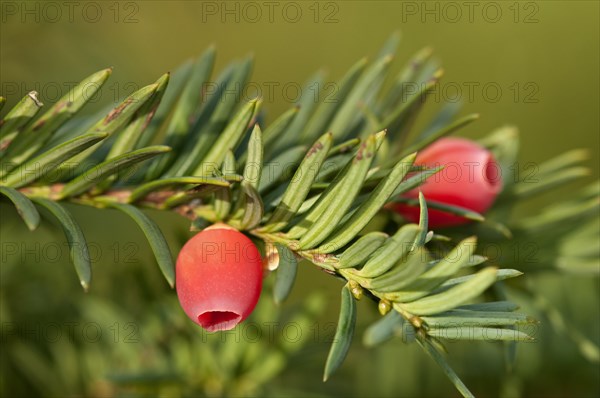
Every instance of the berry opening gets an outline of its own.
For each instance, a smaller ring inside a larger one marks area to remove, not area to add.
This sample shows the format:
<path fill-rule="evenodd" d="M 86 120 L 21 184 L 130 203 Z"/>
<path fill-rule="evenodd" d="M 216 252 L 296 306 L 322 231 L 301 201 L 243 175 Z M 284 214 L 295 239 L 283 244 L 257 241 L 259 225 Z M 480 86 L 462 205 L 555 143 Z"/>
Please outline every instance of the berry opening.
<path fill-rule="evenodd" d="M 493 158 L 489 157 L 484 167 L 484 172 L 485 180 L 493 187 L 499 184 L 501 180 L 500 177 L 500 170 L 498 166 L 494 161 Z"/>
<path fill-rule="evenodd" d="M 233 312 L 227 311 L 209 311 L 203 313 L 198 316 L 198 321 L 201 326 L 205 329 L 212 332 L 215 331 L 229 330 L 236 326 L 241 320 L 241 315 Z"/>

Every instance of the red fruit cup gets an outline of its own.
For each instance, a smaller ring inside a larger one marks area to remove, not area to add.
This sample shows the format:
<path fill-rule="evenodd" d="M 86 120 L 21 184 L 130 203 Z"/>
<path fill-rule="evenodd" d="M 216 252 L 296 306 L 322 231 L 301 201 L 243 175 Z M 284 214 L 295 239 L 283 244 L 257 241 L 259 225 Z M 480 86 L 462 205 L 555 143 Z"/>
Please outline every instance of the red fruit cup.
<path fill-rule="evenodd" d="M 491 152 L 474 142 L 463 138 L 443 138 L 438 140 L 418 154 L 414 164 L 430 167 L 444 166 L 443 170 L 428 179 L 419 187 L 406 193 L 402 197 L 411 198 L 418 198 L 418 192 L 421 191 L 429 203 L 434 202 L 442 204 L 462 207 L 480 213 L 486 212 L 491 206 L 502 188 L 501 171 Z M 468 223 L 468 219 L 439 210 L 428 208 L 429 228 L 435 228 L 453 226 Z M 400 203 L 392 205 L 393 209 L 411 222 L 419 222 L 419 207 Z"/>
<path fill-rule="evenodd" d="M 256 306 L 262 287 L 263 271 L 262 260 L 258 249 L 250 239 L 232 227 L 219 223 L 203 230 L 188 241 L 180 251 L 176 266 L 176 289 L 181 306 L 190 319 L 208 331 L 230 330 L 247 318 Z"/>

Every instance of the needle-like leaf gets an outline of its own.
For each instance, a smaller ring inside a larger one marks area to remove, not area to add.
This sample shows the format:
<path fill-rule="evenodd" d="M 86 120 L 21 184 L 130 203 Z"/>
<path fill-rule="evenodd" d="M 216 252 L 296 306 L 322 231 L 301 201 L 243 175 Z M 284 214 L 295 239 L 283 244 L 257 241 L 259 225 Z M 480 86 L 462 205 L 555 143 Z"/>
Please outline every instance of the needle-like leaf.
<path fill-rule="evenodd" d="M 71 159 L 83 150 L 90 147 L 103 140 L 109 136 L 105 133 L 91 133 L 77 137 L 57 146 L 50 150 L 45 152 L 21 165 L 4 178 L 2 182 L 7 185 L 17 188 L 27 185 L 45 176 L 56 172 L 56 168 L 64 164 L 66 161 Z"/>
<path fill-rule="evenodd" d="M 150 193 L 174 186 L 181 185 L 211 185 L 216 186 L 227 187 L 231 184 L 222 178 L 214 177 L 201 177 L 186 176 L 182 177 L 177 177 L 161 179 L 140 185 L 139 187 L 132 191 L 128 199 L 128 203 L 133 203 L 144 198 Z"/>
<path fill-rule="evenodd" d="M 357 267 L 366 261 L 378 249 L 382 246 L 389 236 L 382 232 L 375 231 L 366 234 L 359 239 L 341 254 L 338 265 L 335 267 L 340 269 Z"/>
<path fill-rule="evenodd" d="M 89 288 L 92 274 L 90 257 L 86 240 L 81 228 L 72 215 L 61 204 L 44 198 L 35 197 L 31 199 L 37 204 L 45 208 L 55 217 L 62 227 L 70 249 L 70 258 L 74 265 L 82 287 L 86 292 Z"/>
<path fill-rule="evenodd" d="M 285 246 L 280 244 L 276 244 L 277 252 L 278 252 L 279 264 L 277 268 L 275 283 L 273 289 L 274 301 L 278 304 L 283 302 L 288 296 L 292 289 L 295 279 L 297 271 L 297 260 L 294 253 Z"/>
<path fill-rule="evenodd" d="M 166 240 L 158 225 L 145 214 L 134 206 L 110 201 L 104 201 L 105 205 L 118 210 L 126 214 L 136 222 L 145 235 L 158 263 L 159 267 L 170 286 L 174 288 L 175 278 L 175 266 Z"/>
<path fill-rule="evenodd" d="M 254 127 L 249 139 L 247 151 L 248 155 L 244 169 L 244 181 L 246 181 L 256 189 L 258 189 L 263 166 L 263 147 L 262 132 L 257 123 Z"/>
<path fill-rule="evenodd" d="M 286 226 L 288 221 L 296 214 L 309 192 L 312 184 L 332 144 L 332 135 L 328 133 L 322 136 L 311 148 L 306 154 L 302 162 L 296 171 L 279 204 L 266 224 L 265 230 L 271 232 L 280 230 Z"/>
<path fill-rule="evenodd" d="M 40 216 L 34 205 L 29 198 L 15 189 L 5 186 L 0 186 L 0 193 L 8 198 L 14 204 L 17 211 L 31 232 L 38 227 L 40 220 Z"/>
<path fill-rule="evenodd" d="M 360 147 L 352 162 L 341 174 L 339 180 L 333 183 L 299 224 L 291 229 L 287 235 L 292 239 L 301 236 L 300 249 L 310 249 L 322 242 L 334 230 L 338 223 L 346 213 L 358 193 L 384 134 L 380 133 L 370 136 Z"/>
<path fill-rule="evenodd" d="M 152 146 L 129 152 L 108 160 L 98 165 L 93 167 L 66 184 L 58 195 L 59 198 L 64 198 L 81 194 L 100 182 L 112 175 L 119 172 L 123 172 L 133 165 L 169 151 L 172 149 L 166 146 Z"/>
<path fill-rule="evenodd" d="M 333 341 L 327 359 L 324 372 L 323 381 L 327 381 L 332 374 L 340 367 L 348 352 L 353 337 L 356 320 L 356 304 L 351 292 L 349 285 L 345 285 L 342 289 L 341 294 L 341 305 L 338 323 Z"/>
<path fill-rule="evenodd" d="M 43 105 L 38 98 L 38 94 L 35 90 L 27 94 L 19 103 L 16 104 L 0 122 L 0 158 L 19 133 L 32 119 L 37 113 Z"/>
<path fill-rule="evenodd" d="M 243 134 L 247 129 L 250 122 L 260 106 L 260 100 L 252 100 L 242 108 L 219 136 L 217 140 L 213 144 L 207 155 L 203 158 L 201 163 L 197 166 L 192 175 L 209 176 L 220 167 L 228 150 L 235 149 Z"/>
<path fill-rule="evenodd" d="M 337 232 L 316 250 L 325 253 L 330 253 L 344 246 L 352 240 L 371 220 L 388 200 L 409 171 L 415 159 L 416 154 L 411 154 L 396 164 L 387 177 L 382 180 L 368 198 L 352 215 L 352 216 L 339 227 Z"/>
<path fill-rule="evenodd" d="M 418 315 L 430 315 L 450 310 L 476 297 L 482 293 L 496 281 L 497 268 L 493 267 L 489 267 L 480 271 L 471 279 L 444 292 L 434 295 L 425 297 L 419 300 L 410 303 L 402 304 L 395 304 L 407 312 Z"/>
<path fill-rule="evenodd" d="M 83 80 L 66 94 L 53 106 L 24 131 L 19 134 L 6 153 L 3 160 L 10 162 L 15 167 L 21 164 L 37 152 L 52 136 L 56 131 L 85 105 L 89 101 L 94 98 L 95 93 L 103 86 L 113 70 L 109 68 L 95 73 Z M 10 171 L 11 168 L 3 167 L 0 172 Z"/>

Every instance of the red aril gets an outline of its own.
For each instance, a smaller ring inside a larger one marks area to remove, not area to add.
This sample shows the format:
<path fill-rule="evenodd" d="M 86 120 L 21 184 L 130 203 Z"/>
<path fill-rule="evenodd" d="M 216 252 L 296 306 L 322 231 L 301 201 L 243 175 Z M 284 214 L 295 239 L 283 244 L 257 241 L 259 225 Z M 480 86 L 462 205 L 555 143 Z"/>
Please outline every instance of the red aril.
<path fill-rule="evenodd" d="M 501 171 L 491 152 L 474 142 L 463 138 L 443 138 L 438 140 L 418 154 L 414 164 L 430 167 L 444 166 L 443 170 L 428 179 L 419 187 L 402 195 L 408 198 L 418 198 L 419 189 L 423 194 L 428 203 L 436 202 L 442 204 L 462 207 L 482 214 L 490 208 L 502 187 Z M 467 223 L 468 219 L 439 210 L 428 208 L 429 226 L 432 228 L 459 225 Z M 419 207 L 405 204 L 399 203 L 391 207 L 411 222 L 419 222 Z"/>
<path fill-rule="evenodd" d="M 259 298 L 262 287 L 263 272 L 261 256 L 257 248 L 249 238 L 232 227 L 219 223 L 203 230 L 189 240 L 180 251 L 176 266 L 176 289 L 180 303 L 186 314 L 195 322 L 208 331 L 230 330 L 248 317 L 255 307 Z"/>

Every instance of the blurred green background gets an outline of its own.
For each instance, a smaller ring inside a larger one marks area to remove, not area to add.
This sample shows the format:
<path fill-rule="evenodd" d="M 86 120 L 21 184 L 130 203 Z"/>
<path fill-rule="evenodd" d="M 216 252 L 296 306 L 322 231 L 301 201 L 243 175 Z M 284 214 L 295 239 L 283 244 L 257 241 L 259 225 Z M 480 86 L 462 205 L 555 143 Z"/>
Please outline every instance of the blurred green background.
<path fill-rule="evenodd" d="M 460 99 L 466 113 L 479 112 L 483 117 L 463 131 L 464 136 L 479 137 L 504 124 L 518 125 L 522 135 L 521 162 L 538 162 L 572 148 L 590 148 L 592 177 L 598 179 L 600 115 L 599 65 L 600 3 L 595 1 L 419 2 L 381 1 L 212 2 L 190 1 L 56 2 L 1 2 L 0 48 L 1 93 L 11 106 L 30 90 L 38 90 L 47 105 L 68 91 L 69 85 L 103 67 L 114 66 L 113 76 L 102 90 L 96 109 L 113 103 L 215 43 L 218 56 L 216 70 L 250 53 L 256 58 L 251 86 L 262 90 L 268 121 L 294 104 L 296 88 L 318 69 L 325 69 L 329 83 L 337 80 L 352 63 L 364 56 L 374 56 L 385 39 L 396 30 L 403 35 L 394 68 L 397 72 L 412 54 L 430 45 L 446 71 L 439 89 L 429 99 L 429 110 Z M 174 294 L 165 287 L 142 236 L 125 218 L 72 207 L 84 226 L 88 239 L 99 247 L 91 294 L 80 293 L 60 234 L 50 225 L 29 235 L 9 206 L 2 202 L 2 352 L 10 351 L 23 360 L 16 366 L 2 355 L 1 394 L 140 395 L 161 391 L 164 396 L 178 395 L 177 385 L 198 379 L 198 392 L 217 395 L 240 373 L 220 364 L 209 372 L 207 362 L 235 361 L 235 348 L 221 353 L 219 343 L 212 359 L 204 352 L 197 370 L 190 369 L 182 381 L 164 370 L 178 369 L 176 352 L 197 352 L 180 341 L 194 342 L 196 329 L 177 314 L 177 305 L 166 305 Z M 405 347 L 398 339 L 372 351 L 362 347 L 358 338 L 341 372 L 325 385 L 320 380 L 338 305 L 338 284 L 309 267 L 304 266 L 290 303 L 283 307 L 283 314 L 297 309 L 307 292 L 321 291 L 328 311 L 314 316 L 305 331 L 304 349 L 295 351 L 289 363 L 253 377 L 264 390 L 242 387 L 226 392 L 241 395 L 262 391 L 273 395 L 356 396 L 457 396 L 438 368 L 415 346 Z M 505 377 L 499 345 L 451 343 L 451 361 L 473 391 L 482 396 L 597 396 L 600 392 L 599 368 L 583 359 L 572 345 L 541 324 L 537 335 L 539 343 L 521 345 L 515 376 Z M 598 344 L 600 337 L 597 279 L 559 279 L 550 277 L 537 280 L 547 285 L 548 299 L 567 312 L 578 329 Z M 87 338 L 50 340 L 41 334 L 49 323 L 99 322 L 104 337 L 95 345 Z M 38 343 L 39 352 L 7 343 L 14 334 L 8 330 L 16 324 L 35 328 L 34 318 L 40 328 L 26 340 Z M 162 227 L 171 232 L 173 252 L 184 242 L 186 221 L 156 213 Z M 115 318 L 120 332 L 129 321 L 140 327 L 137 344 L 125 344 L 122 336 L 113 342 Z M 127 380 L 121 390 L 104 381 L 107 374 L 145 375 L 146 379 Z M 377 316 L 366 302 L 359 307 L 359 334 Z M 255 360 L 259 369 L 278 356 L 275 342 L 264 343 L 276 354 Z M 41 248 L 50 252 L 41 258 L 32 253 Z M 102 315 L 97 305 L 113 308 Z M 13 254 L 13 242 L 24 242 Z M 58 238 L 62 251 L 53 247 Z M 569 195 L 571 187 L 559 193 Z M 265 308 L 267 315 L 277 310 Z M 77 361 L 88 361 L 88 368 Z"/>

